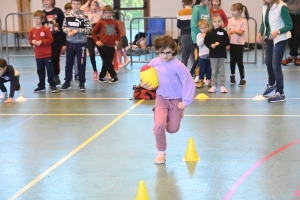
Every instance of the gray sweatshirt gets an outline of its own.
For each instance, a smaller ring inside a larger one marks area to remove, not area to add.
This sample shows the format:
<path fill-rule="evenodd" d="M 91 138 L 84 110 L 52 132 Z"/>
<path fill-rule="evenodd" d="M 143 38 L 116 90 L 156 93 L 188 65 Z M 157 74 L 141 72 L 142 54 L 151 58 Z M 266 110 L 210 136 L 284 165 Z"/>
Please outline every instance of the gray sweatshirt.
<path fill-rule="evenodd" d="M 91 33 L 92 29 L 90 22 L 87 16 L 81 10 L 77 12 L 75 12 L 72 10 L 69 14 L 65 14 L 65 17 L 63 23 L 63 28 L 62 26 L 63 31 L 67 34 L 66 39 L 68 41 L 72 43 L 85 43 L 87 40 L 87 35 Z M 68 32 L 73 31 L 71 30 L 75 30 L 79 31 L 74 35 L 72 36 L 68 36 Z"/>

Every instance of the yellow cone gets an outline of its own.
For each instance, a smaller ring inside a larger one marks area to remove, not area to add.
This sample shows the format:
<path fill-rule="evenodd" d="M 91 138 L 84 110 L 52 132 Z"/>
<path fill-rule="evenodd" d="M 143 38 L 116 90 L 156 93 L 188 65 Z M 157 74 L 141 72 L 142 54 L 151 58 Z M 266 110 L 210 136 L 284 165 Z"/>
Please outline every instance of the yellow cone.
<path fill-rule="evenodd" d="M 140 181 L 138 186 L 138 190 L 136 196 L 136 200 L 149 200 L 149 199 L 145 183 L 144 181 Z"/>
<path fill-rule="evenodd" d="M 187 147 L 186 152 L 186 154 L 184 158 L 182 159 L 185 161 L 199 161 L 200 159 L 200 158 L 197 154 L 193 139 L 194 138 L 189 138 Z"/>
<path fill-rule="evenodd" d="M 201 93 L 199 94 L 194 98 L 197 99 L 209 99 L 209 95 L 208 97 L 205 93 Z"/>

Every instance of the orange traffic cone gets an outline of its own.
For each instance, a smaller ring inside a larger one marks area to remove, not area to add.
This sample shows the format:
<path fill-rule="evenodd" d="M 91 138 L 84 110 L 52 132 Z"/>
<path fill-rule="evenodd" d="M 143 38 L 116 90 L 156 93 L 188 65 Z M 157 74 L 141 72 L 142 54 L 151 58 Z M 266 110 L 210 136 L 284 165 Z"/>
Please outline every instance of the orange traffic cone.
<path fill-rule="evenodd" d="M 187 147 L 186 151 L 186 155 L 185 156 L 183 159 L 185 161 L 199 161 L 200 159 L 201 158 L 197 155 L 196 148 L 195 149 L 193 138 L 189 138 Z"/>
<path fill-rule="evenodd" d="M 138 190 L 136 194 L 136 200 L 149 200 L 149 199 L 145 183 L 144 181 L 140 181 L 138 186 Z"/>

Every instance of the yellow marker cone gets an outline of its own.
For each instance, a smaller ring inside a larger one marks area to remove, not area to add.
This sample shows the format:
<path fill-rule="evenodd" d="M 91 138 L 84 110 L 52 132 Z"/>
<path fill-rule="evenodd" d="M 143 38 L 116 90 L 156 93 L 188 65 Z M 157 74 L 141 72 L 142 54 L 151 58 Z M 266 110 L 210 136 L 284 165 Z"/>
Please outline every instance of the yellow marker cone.
<path fill-rule="evenodd" d="M 209 99 L 209 95 L 208 97 L 205 93 L 201 93 L 199 94 L 194 98 L 197 99 Z"/>
<path fill-rule="evenodd" d="M 186 152 L 186 154 L 184 158 L 182 159 L 185 161 L 199 161 L 200 159 L 200 158 L 197 154 L 193 139 L 194 138 L 189 138 L 187 147 Z"/>
<path fill-rule="evenodd" d="M 145 183 L 144 181 L 140 181 L 138 186 L 138 190 L 136 196 L 136 200 L 149 200 L 149 199 Z"/>

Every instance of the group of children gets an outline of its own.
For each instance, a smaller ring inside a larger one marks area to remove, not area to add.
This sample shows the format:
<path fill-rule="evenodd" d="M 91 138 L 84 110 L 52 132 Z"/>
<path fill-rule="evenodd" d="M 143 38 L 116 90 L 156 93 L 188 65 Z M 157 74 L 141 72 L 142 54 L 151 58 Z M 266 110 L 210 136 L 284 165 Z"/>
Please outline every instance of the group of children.
<path fill-rule="evenodd" d="M 235 66 L 238 65 L 240 74 L 240 79 L 239 86 L 243 87 L 246 86 L 246 82 L 244 73 L 243 56 L 244 46 L 245 42 L 244 37 L 244 33 L 247 27 L 247 21 L 249 17 L 248 11 L 246 7 L 240 3 L 233 4 L 231 7 L 231 12 L 233 17 L 228 20 L 224 11 L 220 8 L 221 4 L 221 0 L 212 0 L 210 8 L 209 7 L 209 0 L 202 0 L 192 8 L 193 0 L 184 0 L 183 3 L 186 8 L 182 10 L 188 9 L 191 10 L 190 27 L 186 27 L 178 26 L 181 30 L 181 32 L 186 32 L 186 29 L 189 28 L 192 41 L 198 50 L 198 58 L 195 62 L 201 67 L 196 69 L 196 75 L 195 80 L 197 88 L 203 88 L 204 84 L 204 80 L 206 77 L 206 83 L 211 87 L 208 91 L 209 93 L 213 93 L 217 91 L 217 87 L 219 86 L 222 93 L 227 93 L 227 89 L 225 87 L 225 59 L 227 58 L 227 54 L 226 50 L 230 50 L 230 67 L 231 71 L 230 80 L 230 84 L 235 84 Z M 246 19 L 241 16 L 244 11 Z M 183 55 L 187 55 L 184 51 L 186 49 L 182 49 Z M 227 26 L 227 31 L 223 30 Z M 178 15 L 183 12 L 181 10 Z"/>
<path fill-rule="evenodd" d="M 102 82 L 117 83 L 118 79 L 117 74 L 114 68 L 113 63 L 116 48 L 120 55 L 118 57 L 119 63 L 117 67 L 122 67 L 122 55 L 124 58 L 124 65 L 129 64 L 129 60 L 123 50 L 128 44 L 126 36 L 124 23 L 120 21 L 118 13 L 116 13 L 118 20 L 113 20 L 113 8 L 101 1 L 93 0 L 88 0 L 85 5 L 81 5 L 81 0 L 73 0 L 65 5 L 65 13 L 59 8 L 55 7 L 55 0 L 43 0 L 44 11 L 38 10 L 33 13 L 33 22 L 35 26 L 30 30 L 28 38 L 29 44 L 34 47 L 34 52 L 37 65 L 37 72 L 39 79 L 38 87 L 33 91 L 37 93 L 46 91 L 46 85 L 45 80 L 47 74 L 47 79 L 52 93 L 56 93 L 59 91 L 56 86 L 62 84 L 59 78 L 60 68 L 60 55 L 62 50 L 66 51 L 65 81 L 59 89 L 62 91 L 71 88 L 70 82 L 73 77 L 73 65 L 75 71 L 74 78 L 79 80 L 79 91 L 86 91 L 85 85 L 86 59 L 86 48 L 88 48 L 93 69 L 93 79 Z M 95 56 L 95 47 L 97 48 L 103 61 L 101 73 L 98 75 Z M 1 85 L 2 96 L 6 98 L 6 90 L 4 85 Z M 3 69 L 7 66 L 6 61 L 2 59 Z M 104 79 L 108 72 L 112 79 Z M 99 7 L 99 3 L 104 6 Z"/>

